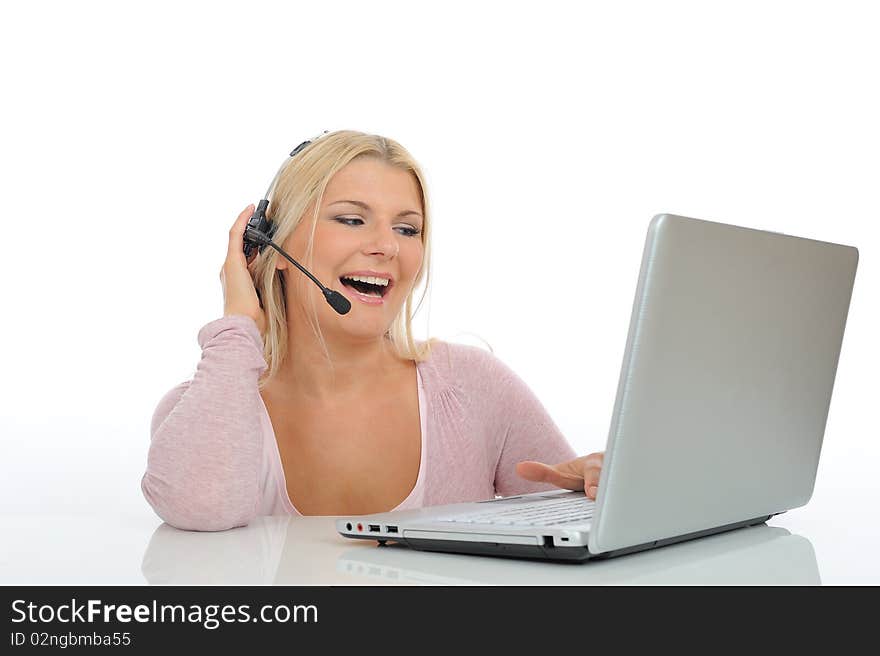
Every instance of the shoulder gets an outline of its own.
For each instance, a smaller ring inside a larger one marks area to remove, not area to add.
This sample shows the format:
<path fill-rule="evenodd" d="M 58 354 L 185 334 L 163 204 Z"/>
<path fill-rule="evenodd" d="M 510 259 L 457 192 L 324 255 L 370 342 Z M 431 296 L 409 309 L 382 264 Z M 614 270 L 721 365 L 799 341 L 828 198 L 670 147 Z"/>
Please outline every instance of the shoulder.
<path fill-rule="evenodd" d="M 465 387 L 475 384 L 497 383 L 514 374 L 499 358 L 486 348 L 437 340 L 432 340 L 428 358 L 422 362 L 420 370 L 441 380 L 459 387 Z"/>
<path fill-rule="evenodd" d="M 487 348 L 439 340 L 435 339 L 430 342 L 431 347 L 427 361 L 438 367 L 446 369 L 469 365 L 486 365 L 501 361 Z"/>

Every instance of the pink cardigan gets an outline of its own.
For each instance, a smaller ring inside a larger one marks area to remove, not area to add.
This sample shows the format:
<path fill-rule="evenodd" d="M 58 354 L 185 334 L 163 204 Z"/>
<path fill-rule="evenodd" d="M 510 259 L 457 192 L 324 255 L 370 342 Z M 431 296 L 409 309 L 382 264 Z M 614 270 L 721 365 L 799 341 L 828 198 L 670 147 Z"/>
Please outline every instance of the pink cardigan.
<path fill-rule="evenodd" d="M 153 416 L 147 466 L 141 485 L 144 496 L 160 518 L 177 528 L 213 531 L 246 525 L 258 515 L 299 514 L 288 497 L 284 472 L 269 416 L 258 390 L 258 376 L 267 368 L 257 327 L 251 318 L 235 315 L 209 322 L 197 334 L 202 356 L 193 378 L 176 386 L 160 400 Z M 577 457 L 537 398 L 514 372 L 486 350 L 468 346 L 436 341 L 427 360 L 417 364 L 422 447 L 419 474 L 412 492 L 396 509 L 461 502 L 553 489 L 550 485 L 529 482 L 516 475 L 515 464 L 523 459 L 555 464 Z"/>

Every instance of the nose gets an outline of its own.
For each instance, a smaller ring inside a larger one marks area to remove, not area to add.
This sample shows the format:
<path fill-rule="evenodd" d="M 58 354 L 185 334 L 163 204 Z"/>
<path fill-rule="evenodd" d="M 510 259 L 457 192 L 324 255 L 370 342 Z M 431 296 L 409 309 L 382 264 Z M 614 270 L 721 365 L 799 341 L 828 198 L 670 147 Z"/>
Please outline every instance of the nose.
<path fill-rule="evenodd" d="M 400 246 L 391 227 L 376 227 L 364 244 L 363 252 L 368 255 L 378 256 L 384 259 L 391 259 L 398 255 Z"/>

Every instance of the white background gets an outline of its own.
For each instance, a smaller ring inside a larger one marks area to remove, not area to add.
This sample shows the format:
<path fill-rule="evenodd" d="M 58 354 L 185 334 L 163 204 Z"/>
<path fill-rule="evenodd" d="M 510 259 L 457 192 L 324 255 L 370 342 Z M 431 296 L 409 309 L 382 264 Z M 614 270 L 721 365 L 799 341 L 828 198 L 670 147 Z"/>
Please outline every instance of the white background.
<path fill-rule="evenodd" d="M 435 241 L 432 293 L 418 320 L 419 336 L 487 344 L 527 381 L 580 453 L 604 449 L 647 223 L 655 213 L 669 212 L 857 246 L 861 256 L 812 506 L 835 490 L 880 499 L 874 476 L 878 448 L 876 427 L 880 176 L 879 23 L 868 2 L 545 2 L 537 3 L 287 2 L 5 3 L 0 11 L 2 102 L 0 169 L 4 222 L 0 469 L 0 512 L 7 515 L 99 513 L 120 520 L 152 514 L 139 492 L 153 408 L 165 391 L 191 376 L 198 361 L 197 330 L 223 313 L 219 278 L 230 225 L 244 206 L 257 201 L 291 147 L 323 130 L 354 129 L 390 136 L 408 148 L 427 172 Z"/>

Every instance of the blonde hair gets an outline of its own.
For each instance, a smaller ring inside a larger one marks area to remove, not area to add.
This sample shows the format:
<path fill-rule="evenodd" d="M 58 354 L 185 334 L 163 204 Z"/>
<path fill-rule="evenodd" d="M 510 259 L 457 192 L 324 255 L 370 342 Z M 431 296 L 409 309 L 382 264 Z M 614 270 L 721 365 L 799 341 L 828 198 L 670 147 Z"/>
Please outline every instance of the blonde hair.
<path fill-rule="evenodd" d="M 420 167 L 408 151 L 392 139 L 350 130 L 342 130 L 321 135 L 286 163 L 278 175 L 273 188 L 267 214 L 274 227 L 273 241 L 280 246 L 304 219 L 307 208 L 314 202 L 314 210 L 310 235 L 303 264 L 310 269 L 312 265 L 315 226 L 327 185 L 332 177 L 355 158 L 370 157 L 413 174 L 419 186 L 424 221 L 421 236 L 424 252 L 422 265 L 403 307 L 386 334 L 398 356 L 417 362 L 428 358 L 431 341 L 416 343 L 412 334 L 412 319 L 424 300 L 430 278 L 430 222 L 425 180 Z M 255 286 L 266 316 L 266 327 L 263 337 L 264 357 L 268 365 L 259 382 L 260 389 L 278 372 L 288 353 L 287 311 L 284 279 L 276 264 L 280 255 L 270 247 L 266 247 L 254 264 L 253 273 Z M 319 326 L 313 295 L 311 299 L 308 320 L 331 365 L 330 355 Z M 413 310 L 413 295 L 423 280 L 425 285 L 418 303 Z"/>

